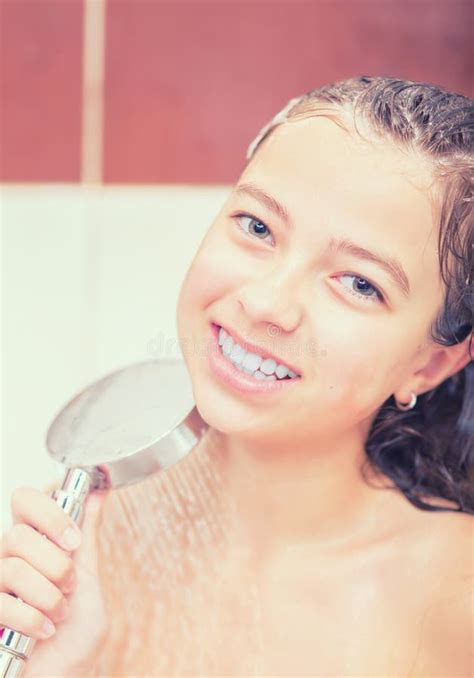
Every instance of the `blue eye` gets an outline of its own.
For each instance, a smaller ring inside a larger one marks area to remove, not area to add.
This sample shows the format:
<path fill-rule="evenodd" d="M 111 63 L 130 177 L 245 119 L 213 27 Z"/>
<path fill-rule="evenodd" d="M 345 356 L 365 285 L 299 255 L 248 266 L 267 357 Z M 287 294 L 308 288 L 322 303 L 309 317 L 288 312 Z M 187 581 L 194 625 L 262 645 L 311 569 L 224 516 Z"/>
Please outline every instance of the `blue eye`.
<path fill-rule="evenodd" d="M 243 231 L 243 232 L 250 237 L 259 239 L 264 240 L 267 235 L 272 233 L 271 232 L 268 227 L 261 221 L 249 214 L 244 213 L 240 213 L 233 216 L 237 220 L 239 229 Z M 249 232 L 247 228 L 240 226 L 240 219 L 248 219 L 251 223 L 247 225 L 250 229 L 254 229 L 254 232 Z"/>
<path fill-rule="evenodd" d="M 381 292 L 377 288 L 364 278 L 361 277 L 356 274 L 344 274 L 336 277 L 341 278 L 355 278 L 355 282 L 352 286 L 352 290 L 344 286 L 347 292 L 365 300 L 368 300 L 376 302 L 383 302 L 384 298 Z"/>

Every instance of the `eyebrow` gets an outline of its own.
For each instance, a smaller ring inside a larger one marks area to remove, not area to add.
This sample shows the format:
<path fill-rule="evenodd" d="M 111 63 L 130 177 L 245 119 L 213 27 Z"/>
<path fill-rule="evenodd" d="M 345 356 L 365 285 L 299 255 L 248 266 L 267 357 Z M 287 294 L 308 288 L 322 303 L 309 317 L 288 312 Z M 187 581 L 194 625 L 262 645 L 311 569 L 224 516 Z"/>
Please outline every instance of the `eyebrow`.
<path fill-rule="evenodd" d="M 328 251 L 335 254 L 342 253 L 347 253 L 359 259 L 369 261 L 378 265 L 389 275 L 405 297 L 409 297 L 410 293 L 410 286 L 408 278 L 402 266 L 398 260 L 392 257 L 378 253 L 361 246 L 347 238 L 338 238 L 332 237 L 329 242 L 328 247 Z M 235 195 L 249 195 L 254 198 L 275 214 L 290 228 L 292 228 L 292 221 L 286 208 L 277 200 L 261 188 L 250 182 L 246 182 L 237 186 L 235 190 Z"/>
<path fill-rule="evenodd" d="M 238 195 L 243 194 L 247 194 L 253 197 L 274 213 L 289 226 L 291 227 L 292 223 L 287 209 L 277 200 L 262 189 L 251 183 L 244 183 L 237 186 L 235 193 Z"/>

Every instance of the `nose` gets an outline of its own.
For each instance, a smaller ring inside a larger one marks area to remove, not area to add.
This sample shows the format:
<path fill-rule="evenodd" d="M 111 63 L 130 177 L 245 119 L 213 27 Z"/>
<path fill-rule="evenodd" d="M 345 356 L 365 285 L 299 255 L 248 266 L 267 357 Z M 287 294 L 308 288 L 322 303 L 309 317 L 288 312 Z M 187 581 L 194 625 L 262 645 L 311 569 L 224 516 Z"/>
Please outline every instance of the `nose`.
<path fill-rule="evenodd" d="M 291 332 L 298 326 L 302 315 L 302 309 L 296 293 L 297 285 L 293 277 L 280 270 L 248 282 L 240 288 L 237 299 L 241 307 L 254 324 L 267 323 L 278 326 L 286 332 Z"/>

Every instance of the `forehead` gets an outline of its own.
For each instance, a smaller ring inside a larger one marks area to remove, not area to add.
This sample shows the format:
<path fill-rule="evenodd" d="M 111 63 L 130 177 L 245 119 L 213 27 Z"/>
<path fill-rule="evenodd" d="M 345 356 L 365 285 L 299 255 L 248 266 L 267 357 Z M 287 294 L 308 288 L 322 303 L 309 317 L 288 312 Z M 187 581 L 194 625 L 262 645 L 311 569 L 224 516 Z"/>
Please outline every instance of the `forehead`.
<path fill-rule="evenodd" d="M 325 116 L 315 116 L 290 121 L 275 128 L 262 143 L 247 166 L 244 176 L 260 171 L 270 175 L 284 175 L 288 180 L 292 175 L 298 182 L 302 180 L 312 188 L 312 194 L 317 194 L 319 185 L 324 190 L 336 186 L 355 196 L 368 192 L 375 203 L 378 197 L 391 198 L 394 188 L 403 189 L 413 198 L 417 198 L 425 203 L 431 202 L 434 183 L 430 163 L 418 153 L 410 151 L 385 138 L 380 138 L 363 128 L 365 138 L 360 137 L 355 130 L 347 131 Z"/>
<path fill-rule="evenodd" d="M 438 193 L 429 162 L 416 152 L 400 148 L 393 141 L 371 137 L 367 140 L 343 129 L 326 117 L 313 117 L 286 123 L 276 128 L 262 143 L 240 177 L 237 184 L 249 181 L 264 185 L 267 190 L 277 192 L 276 198 L 289 201 L 295 213 L 307 214 L 309 209 L 315 208 L 321 226 L 327 219 L 336 224 L 340 218 L 346 222 L 350 212 L 350 224 L 365 223 L 380 229 L 398 224 L 399 233 L 403 228 L 427 238 L 436 230 L 439 207 Z"/>

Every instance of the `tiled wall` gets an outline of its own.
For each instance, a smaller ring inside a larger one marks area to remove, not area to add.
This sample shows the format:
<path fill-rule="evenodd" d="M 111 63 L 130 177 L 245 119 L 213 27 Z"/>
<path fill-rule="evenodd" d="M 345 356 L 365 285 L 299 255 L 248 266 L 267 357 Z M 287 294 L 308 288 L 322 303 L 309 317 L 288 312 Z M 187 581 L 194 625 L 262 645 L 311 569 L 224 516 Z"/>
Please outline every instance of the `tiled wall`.
<path fill-rule="evenodd" d="M 1 127 L 0 180 L 19 182 L 64 181 L 79 181 L 80 175 L 81 108 L 82 86 L 83 4 L 81 0 L 0 0 L 1 33 L 0 60 L 1 87 L 0 92 L 0 123 Z"/>
<path fill-rule="evenodd" d="M 96 108 L 95 128 L 82 124 L 82 130 L 100 144 L 99 171 L 91 174 L 108 183 L 231 183 L 242 166 L 245 147 L 256 132 L 289 99 L 325 82 L 360 74 L 383 74 L 435 82 L 472 96 L 472 2 L 466 0 L 1 0 L 2 36 L 2 77 L 1 118 L 3 146 L 0 181 L 78 181 L 84 171 L 84 154 L 89 152 L 81 139 L 81 122 Z"/>
<path fill-rule="evenodd" d="M 47 427 L 60 408 L 84 386 L 109 372 L 131 363 L 166 358 L 180 358 L 175 323 L 176 303 L 180 285 L 190 262 L 205 232 L 226 198 L 229 187 L 157 186 L 93 186 L 46 184 L 3 186 L 2 195 L 2 399 L 1 406 L 2 442 L 0 472 L 0 520 L 10 521 L 9 502 L 12 489 L 23 484 L 44 488 L 62 473 L 46 454 L 45 441 Z"/>

